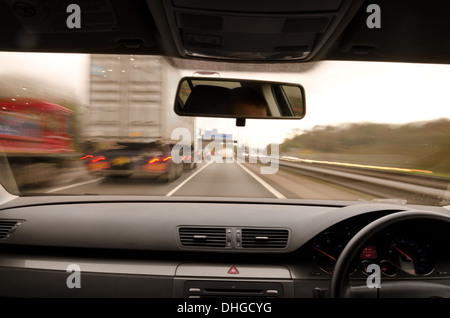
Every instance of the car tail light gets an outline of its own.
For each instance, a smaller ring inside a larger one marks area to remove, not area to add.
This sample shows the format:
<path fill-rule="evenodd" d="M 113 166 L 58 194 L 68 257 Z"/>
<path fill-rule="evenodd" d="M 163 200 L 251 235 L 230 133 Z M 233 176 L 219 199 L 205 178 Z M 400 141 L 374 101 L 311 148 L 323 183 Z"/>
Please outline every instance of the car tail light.
<path fill-rule="evenodd" d="M 168 168 L 168 161 L 172 158 L 169 156 L 165 157 L 158 157 L 148 160 L 147 164 L 146 164 L 142 167 L 143 171 L 150 172 L 162 172 L 167 170 Z"/>
<path fill-rule="evenodd" d="M 98 156 L 100 157 L 97 157 L 91 160 L 92 163 L 98 162 L 99 161 L 106 160 L 106 158 L 102 156 Z"/>
<path fill-rule="evenodd" d="M 111 163 L 105 160 L 107 159 L 103 156 L 94 156 L 87 164 L 88 170 L 93 171 L 99 171 L 103 170 L 108 169 L 111 167 Z"/>
<path fill-rule="evenodd" d="M 149 165 L 150 164 L 158 162 L 160 162 L 160 159 L 158 158 L 154 158 L 148 161 Z"/>
<path fill-rule="evenodd" d="M 163 157 L 153 158 L 148 161 L 149 165 L 150 164 L 161 162 L 166 162 L 172 159 L 171 158 L 170 156 L 166 156 L 168 157 Z"/>

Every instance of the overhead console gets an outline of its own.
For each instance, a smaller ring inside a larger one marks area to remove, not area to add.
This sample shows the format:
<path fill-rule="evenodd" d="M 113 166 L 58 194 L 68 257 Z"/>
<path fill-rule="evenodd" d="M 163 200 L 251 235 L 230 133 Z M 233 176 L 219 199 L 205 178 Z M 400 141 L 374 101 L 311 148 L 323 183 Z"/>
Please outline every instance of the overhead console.
<path fill-rule="evenodd" d="M 251 1 L 243 1 L 235 0 L 216 2 L 205 0 L 175 0 L 171 1 L 163 1 L 164 8 L 170 32 L 173 38 L 178 54 L 184 57 L 192 57 L 248 61 L 269 60 L 278 61 L 301 60 L 310 60 L 336 32 L 340 33 L 349 22 L 359 7 L 361 1 L 340 0 L 312 1 L 275 1 L 271 0 Z"/>

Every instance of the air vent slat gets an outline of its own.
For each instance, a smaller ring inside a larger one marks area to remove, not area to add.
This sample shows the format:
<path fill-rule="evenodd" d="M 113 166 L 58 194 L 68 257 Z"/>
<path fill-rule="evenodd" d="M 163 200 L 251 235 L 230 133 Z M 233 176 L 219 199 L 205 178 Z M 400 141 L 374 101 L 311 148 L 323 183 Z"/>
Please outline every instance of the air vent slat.
<path fill-rule="evenodd" d="M 242 248 L 276 248 L 281 249 L 287 247 L 289 236 L 289 230 L 267 229 L 242 229 Z"/>
<path fill-rule="evenodd" d="M 0 220 L 0 239 L 5 239 L 9 237 L 12 233 L 15 228 L 15 226 L 20 224 L 20 222 L 15 220 Z"/>
<path fill-rule="evenodd" d="M 226 228 L 193 228 L 183 227 L 179 229 L 179 235 L 180 241 L 182 246 L 187 247 L 218 247 L 218 248 L 226 246 Z"/>

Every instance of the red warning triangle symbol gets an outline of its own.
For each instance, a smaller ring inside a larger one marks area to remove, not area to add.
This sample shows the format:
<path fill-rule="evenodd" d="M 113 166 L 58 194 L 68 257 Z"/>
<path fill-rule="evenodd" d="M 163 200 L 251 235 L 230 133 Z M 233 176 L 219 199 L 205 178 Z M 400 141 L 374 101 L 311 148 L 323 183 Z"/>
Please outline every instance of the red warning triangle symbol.
<path fill-rule="evenodd" d="M 235 266 L 233 264 L 228 271 L 228 274 L 239 274 L 239 272 Z"/>

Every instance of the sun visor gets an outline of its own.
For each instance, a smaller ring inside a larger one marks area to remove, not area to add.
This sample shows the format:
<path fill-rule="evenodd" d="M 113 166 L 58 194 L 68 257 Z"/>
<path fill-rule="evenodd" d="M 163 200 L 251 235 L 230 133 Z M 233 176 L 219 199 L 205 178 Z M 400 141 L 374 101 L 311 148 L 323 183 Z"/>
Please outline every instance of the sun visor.
<path fill-rule="evenodd" d="M 0 11 L 11 14 L 2 16 L 8 21 L 2 21 L 4 25 L 8 25 L 10 32 L 2 32 L 1 50 L 61 52 L 86 52 L 110 50 L 117 53 L 121 52 L 126 53 L 139 49 L 150 53 L 155 46 L 155 41 L 150 27 L 152 23 L 149 12 L 142 9 L 147 9 L 144 4 L 134 1 L 110 0 L 57 0 L 8 0 L 0 4 Z M 123 20 L 125 14 L 130 20 Z"/>

